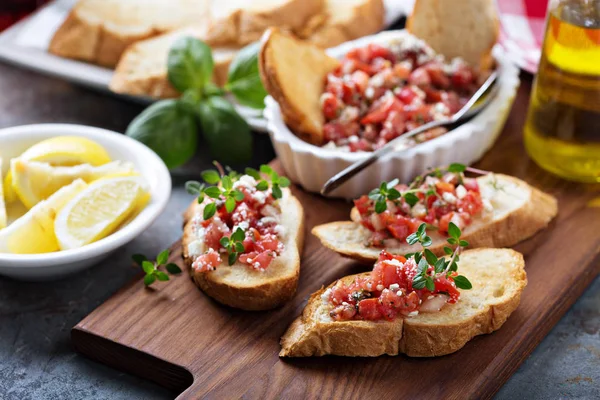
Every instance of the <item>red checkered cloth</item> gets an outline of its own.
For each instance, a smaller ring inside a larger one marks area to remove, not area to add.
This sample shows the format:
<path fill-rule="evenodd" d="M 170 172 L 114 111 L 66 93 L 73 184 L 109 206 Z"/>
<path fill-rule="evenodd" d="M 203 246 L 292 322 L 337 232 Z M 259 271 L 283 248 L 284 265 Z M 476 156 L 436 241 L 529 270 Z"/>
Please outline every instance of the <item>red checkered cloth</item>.
<path fill-rule="evenodd" d="M 500 13 L 501 26 L 500 39 L 500 43 L 514 62 L 521 68 L 533 74 L 537 72 L 540 57 L 545 25 L 546 16 L 548 4 L 548 0 L 498 0 L 498 6 Z"/>

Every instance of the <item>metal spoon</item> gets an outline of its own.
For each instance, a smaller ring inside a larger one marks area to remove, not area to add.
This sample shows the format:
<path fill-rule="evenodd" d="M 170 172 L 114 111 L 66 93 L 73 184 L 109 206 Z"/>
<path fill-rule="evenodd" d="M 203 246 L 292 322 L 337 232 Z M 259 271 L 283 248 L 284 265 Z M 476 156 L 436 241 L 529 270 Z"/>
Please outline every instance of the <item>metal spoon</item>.
<path fill-rule="evenodd" d="M 414 129 L 392 140 L 379 149 L 371 153 L 371 155 L 364 160 L 356 162 L 335 175 L 327 181 L 321 190 L 321 194 L 325 195 L 329 193 L 340 186 L 361 171 L 385 155 L 398 150 L 399 145 L 403 144 L 405 140 L 413 137 L 418 134 L 433 128 L 452 125 L 467 119 L 475 115 L 488 105 L 498 92 L 498 86 L 493 86 L 497 78 L 497 73 L 494 71 L 463 107 L 457 112 L 451 116 L 445 119 L 430 122 Z M 477 103 L 480 98 L 489 91 L 488 95 L 484 97 L 482 101 Z"/>

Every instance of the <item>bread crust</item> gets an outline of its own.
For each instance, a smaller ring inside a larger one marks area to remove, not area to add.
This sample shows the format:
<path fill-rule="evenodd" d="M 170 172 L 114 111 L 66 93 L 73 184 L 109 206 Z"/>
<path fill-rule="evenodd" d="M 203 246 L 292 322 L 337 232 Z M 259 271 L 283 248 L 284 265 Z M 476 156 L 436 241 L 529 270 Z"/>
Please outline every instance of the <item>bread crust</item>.
<path fill-rule="evenodd" d="M 498 181 L 505 184 L 510 183 L 527 191 L 527 197 L 520 207 L 497 218 L 487 221 L 474 222 L 463 230 L 462 239 L 467 240 L 470 248 L 477 248 L 490 247 L 495 248 L 510 247 L 532 236 L 546 227 L 557 214 L 558 210 L 557 200 L 552 196 L 539 190 L 516 178 L 501 174 L 494 174 Z M 370 236 L 371 232 L 359 223 L 360 219 L 357 209 L 353 209 L 351 213 L 351 221 L 334 222 L 314 227 L 312 233 L 320 239 L 323 245 L 345 256 L 366 264 L 370 264 L 377 260 L 381 248 L 368 247 L 364 245 Z M 430 235 L 434 241 L 430 249 L 438 256 L 444 254 L 443 248 L 446 244 L 446 238 L 435 232 Z M 395 254 L 404 254 L 412 251 L 408 244 L 403 244 L 398 247 L 385 249 Z M 352 238 L 350 243 L 341 242 L 335 238 Z"/>
<path fill-rule="evenodd" d="M 322 129 L 325 121 L 320 106 L 320 96 L 323 90 L 327 74 L 335 69 L 339 64 L 338 60 L 329 56 L 318 46 L 304 42 L 288 34 L 283 33 L 277 28 L 271 28 L 263 35 L 261 49 L 259 55 L 259 67 L 261 78 L 266 90 L 279 104 L 285 122 L 294 133 L 313 144 L 318 145 L 323 144 L 323 134 Z"/>
<path fill-rule="evenodd" d="M 523 255 L 510 249 L 477 249 L 464 252 L 458 269 L 470 277 L 484 272 L 486 265 L 476 265 L 484 258 L 489 264 L 498 259 L 505 263 L 502 279 L 507 291 L 499 296 L 489 296 L 481 307 L 469 307 L 469 291 L 461 291 L 461 299 L 455 305 L 449 304 L 436 313 L 420 314 L 414 317 L 398 318 L 393 321 L 349 321 L 337 322 L 326 318 L 327 309 L 321 297 L 324 292 L 323 288 L 311 296 L 301 316 L 292 323 L 281 339 L 280 357 L 295 357 L 320 356 L 328 354 L 346 356 L 363 356 L 396 355 L 403 353 L 412 357 L 434 357 L 452 353 L 460 349 L 475 336 L 490 333 L 500 328 L 510 315 L 519 305 L 522 292 L 527 283 Z M 369 272 L 340 278 L 348 284 L 358 276 L 368 276 Z M 474 285 L 474 291 L 479 289 Z"/>
<path fill-rule="evenodd" d="M 193 280 L 202 291 L 220 303 L 236 308 L 255 311 L 273 309 L 290 300 L 295 294 L 299 278 L 300 264 L 300 256 L 304 242 L 304 218 L 302 206 L 296 198 L 289 193 L 283 212 L 293 212 L 297 217 L 298 225 L 293 232 L 288 232 L 284 252 L 288 256 L 284 258 L 294 265 L 282 265 L 283 254 L 275 259 L 268 269 L 279 269 L 278 273 L 253 280 L 258 282 L 250 285 L 233 278 L 231 274 L 225 273 L 221 274 L 216 272 L 240 268 L 246 269 L 248 276 L 254 275 L 258 276 L 261 272 L 251 271 L 248 266 L 238 262 L 231 267 L 224 263 L 215 271 L 205 272 L 194 271 L 192 267 L 193 260 L 188 251 L 188 246 L 194 239 L 192 219 L 200 209 L 200 205 L 196 202 L 192 203 L 184 214 L 184 231 L 182 240 L 183 258 Z"/>

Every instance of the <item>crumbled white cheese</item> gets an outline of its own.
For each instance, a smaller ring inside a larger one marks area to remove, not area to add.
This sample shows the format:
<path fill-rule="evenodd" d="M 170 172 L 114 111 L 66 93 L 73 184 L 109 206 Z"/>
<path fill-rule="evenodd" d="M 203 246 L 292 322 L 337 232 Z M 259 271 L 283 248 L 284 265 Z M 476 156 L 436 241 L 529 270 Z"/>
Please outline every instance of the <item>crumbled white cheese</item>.
<path fill-rule="evenodd" d="M 264 216 L 270 217 L 274 217 L 276 218 L 279 216 L 279 212 L 278 209 L 273 206 L 268 204 L 263 207 L 262 206 L 261 213 Z"/>
<path fill-rule="evenodd" d="M 252 194 L 252 199 L 257 202 L 257 204 L 261 205 L 265 204 L 267 197 L 268 194 L 265 192 L 257 190 L 256 192 Z"/>
<path fill-rule="evenodd" d="M 425 216 L 427 214 L 427 210 L 424 204 L 423 204 L 419 202 L 415 204 L 412 208 L 410 212 L 412 217 L 416 218 L 420 218 Z"/>
<path fill-rule="evenodd" d="M 389 286 L 389 289 L 392 291 L 397 292 L 400 288 L 399 284 L 394 283 Z"/>
<path fill-rule="evenodd" d="M 344 108 L 340 114 L 339 118 L 339 122 L 342 123 L 349 123 L 354 121 L 358 119 L 359 115 L 359 111 L 358 107 L 350 106 L 348 106 Z"/>
<path fill-rule="evenodd" d="M 417 316 L 420 313 L 417 311 L 413 311 L 409 313 L 408 316 L 411 317 Z"/>
<path fill-rule="evenodd" d="M 390 265 L 398 267 L 402 267 L 403 265 L 400 261 L 394 258 L 392 259 L 383 261 L 386 263 Z"/>
<path fill-rule="evenodd" d="M 462 199 L 467 195 L 467 191 L 465 187 L 462 185 L 458 185 L 456 188 L 456 196 L 458 199 Z"/>
<path fill-rule="evenodd" d="M 188 252 L 189 256 L 193 258 L 197 257 L 201 255 L 205 252 L 204 240 L 203 239 L 198 239 L 194 240 L 188 244 Z"/>
<path fill-rule="evenodd" d="M 329 288 L 321 295 L 321 299 L 325 302 L 328 302 L 331 294 L 331 288 Z"/>
<path fill-rule="evenodd" d="M 348 138 L 348 142 L 353 143 L 355 143 L 359 141 L 359 140 L 358 136 L 354 135 Z"/>
<path fill-rule="evenodd" d="M 233 183 L 233 188 L 236 189 L 242 187 L 244 187 L 248 189 L 254 189 L 257 183 L 255 179 L 252 176 L 248 175 L 242 175 L 238 180 Z"/>
<path fill-rule="evenodd" d="M 452 194 L 448 192 L 444 192 L 442 196 L 443 200 L 448 203 L 451 204 L 455 204 L 457 200 L 457 198 Z"/>
<path fill-rule="evenodd" d="M 384 288 L 384 286 L 380 284 L 379 285 L 378 284 L 376 288 L 378 291 L 382 291 Z"/>
<path fill-rule="evenodd" d="M 374 97 L 375 93 L 374 88 L 370 86 L 368 86 L 365 91 L 365 94 L 366 98 L 371 99 Z"/>
<path fill-rule="evenodd" d="M 489 199 L 484 198 L 483 200 L 482 198 L 483 207 L 484 205 L 484 210 L 487 212 L 493 212 L 494 208 Z"/>

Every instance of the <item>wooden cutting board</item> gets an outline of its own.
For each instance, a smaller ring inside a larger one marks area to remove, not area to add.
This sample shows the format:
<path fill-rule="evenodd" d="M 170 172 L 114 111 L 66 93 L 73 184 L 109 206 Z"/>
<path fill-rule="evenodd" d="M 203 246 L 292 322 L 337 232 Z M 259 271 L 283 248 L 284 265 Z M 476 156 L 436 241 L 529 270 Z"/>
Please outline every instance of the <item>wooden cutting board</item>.
<path fill-rule="evenodd" d="M 181 394 L 179 399 L 216 398 L 411 398 L 489 398 L 494 394 L 542 339 L 600 271 L 600 211 L 597 187 L 567 183 L 542 171 L 526 158 L 522 144 L 522 123 L 528 95 L 522 89 L 501 139 L 479 164 L 480 168 L 515 175 L 557 196 L 559 203 L 559 215 L 549 228 L 515 247 L 525 255 L 529 282 L 519 307 L 500 330 L 490 335 L 477 337 L 455 354 L 431 359 L 412 359 L 404 356 L 369 358 L 328 357 L 301 359 L 280 359 L 278 341 L 293 319 L 299 315 L 309 295 L 320 287 L 342 276 L 359 272 L 365 268 L 324 248 L 309 232 L 314 225 L 348 218 L 350 204 L 339 201 L 332 201 L 292 188 L 304 207 L 306 216 L 306 238 L 298 290 L 294 299 L 279 309 L 267 312 L 244 312 L 217 304 L 196 288 L 186 273 L 152 289 L 146 289 L 138 277 L 73 328 L 72 339 L 77 350 L 95 360 L 154 381 Z M 172 260 L 181 265 L 181 247 L 179 242 L 173 245 Z"/>

